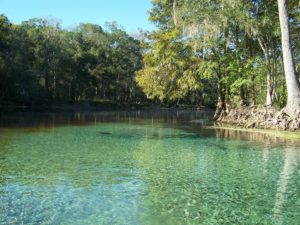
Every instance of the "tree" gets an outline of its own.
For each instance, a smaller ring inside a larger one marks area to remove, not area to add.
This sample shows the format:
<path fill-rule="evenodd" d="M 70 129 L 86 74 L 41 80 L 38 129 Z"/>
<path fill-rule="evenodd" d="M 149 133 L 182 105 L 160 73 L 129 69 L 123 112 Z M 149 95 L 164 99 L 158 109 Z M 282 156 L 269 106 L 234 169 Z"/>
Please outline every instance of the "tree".
<path fill-rule="evenodd" d="M 197 68 L 198 65 L 196 57 L 193 56 L 191 48 L 183 45 L 176 31 L 166 32 L 153 32 L 151 36 L 151 42 L 152 40 L 151 49 L 144 56 L 144 68 L 137 72 L 136 80 L 150 99 L 170 100 L 175 101 L 181 99 L 188 94 L 189 91 L 197 90 L 202 86 L 198 75 Z"/>
<path fill-rule="evenodd" d="M 141 51 L 140 42 L 131 37 L 114 23 L 110 27 L 106 32 L 101 26 L 94 24 L 81 24 L 73 30 L 63 30 L 57 20 L 48 20 L 36 18 L 25 21 L 18 25 L 11 24 L 6 16 L 0 15 L 0 101 L 16 104 L 47 104 L 52 102 L 61 101 L 103 100 L 133 103 L 143 95 L 135 83 L 134 76 L 135 71 L 141 68 Z"/>
<path fill-rule="evenodd" d="M 288 99 L 286 107 L 289 113 L 293 114 L 300 112 L 300 90 L 299 81 L 296 76 L 295 67 L 293 60 L 292 48 L 291 44 L 289 24 L 289 19 L 287 7 L 287 0 L 278 0 L 278 7 L 280 23 L 281 30 L 282 50 L 283 55 L 284 67 L 286 82 L 288 95 Z"/>
<path fill-rule="evenodd" d="M 213 105 L 215 101 L 215 93 L 213 93 L 213 89 L 209 88 L 216 81 L 206 76 L 202 76 L 200 69 L 203 65 L 203 59 L 199 51 L 193 49 L 191 45 L 187 45 L 185 40 L 186 38 L 181 31 L 176 25 L 175 17 L 176 11 L 177 1 L 170 0 L 160 1 L 153 1 L 153 7 L 150 12 L 150 20 L 156 24 L 159 30 L 146 35 L 144 42 L 145 52 L 143 61 L 144 65 L 143 69 L 137 72 L 136 80 L 150 100 L 155 99 L 160 101 L 175 102 L 183 101 L 187 103 Z M 203 84 L 207 85 L 205 88 Z"/>
<path fill-rule="evenodd" d="M 9 77 L 7 73 L 8 67 L 8 56 L 10 48 L 11 28 L 12 25 L 6 16 L 2 15 L 0 15 L 0 98 L 1 100 L 5 98 L 7 96 L 8 92 L 8 87 Z"/>

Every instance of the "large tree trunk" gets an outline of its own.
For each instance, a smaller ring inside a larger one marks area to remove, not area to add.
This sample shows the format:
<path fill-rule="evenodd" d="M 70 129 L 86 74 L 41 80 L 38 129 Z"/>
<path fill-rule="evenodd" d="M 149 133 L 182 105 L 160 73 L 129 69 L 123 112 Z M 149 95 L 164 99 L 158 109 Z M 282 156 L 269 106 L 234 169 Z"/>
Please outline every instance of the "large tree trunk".
<path fill-rule="evenodd" d="M 271 76 L 271 74 L 269 70 L 267 73 L 267 92 L 266 101 L 265 105 L 268 106 L 272 106 L 273 104 L 273 94 L 272 96 L 273 90 Z"/>
<path fill-rule="evenodd" d="M 264 54 L 264 58 L 266 63 L 267 69 L 267 92 L 265 105 L 268 106 L 272 106 L 273 104 L 272 92 L 273 92 L 271 73 L 270 65 L 269 50 L 268 46 L 267 45 L 263 43 L 262 39 L 261 39 L 258 37 L 257 39 L 262 50 Z"/>
<path fill-rule="evenodd" d="M 220 80 L 219 78 L 218 87 L 218 101 L 215 114 L 213 119 L 216 121 L 222 121 L 222 120 L 227 114 L 226 96 L 226 91 L 224 85 Z"/>
<path fill-rule="evenodd" d="M 278 0 L 279 17 L 280 21 L 282 46 L 284 66 L 286 82 L 287 87 L 288 97 L 287 105 L 286 107 L 289 113 L 294 114 L 300 111 L 300 89 L 299 82 L 296 75 L 295 68 L 292 56 L 292 52 L 289 27 L 288 21 L 287 2 L 287 0 Z"/>

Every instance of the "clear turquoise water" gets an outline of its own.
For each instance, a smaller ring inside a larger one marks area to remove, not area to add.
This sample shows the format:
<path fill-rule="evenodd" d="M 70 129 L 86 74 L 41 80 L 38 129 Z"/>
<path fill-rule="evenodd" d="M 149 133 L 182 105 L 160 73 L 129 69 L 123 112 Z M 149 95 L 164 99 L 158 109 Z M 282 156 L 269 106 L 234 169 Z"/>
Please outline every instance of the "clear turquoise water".
<path fill-rule="evenodd" d="M 203 129 L 197 125 L 192 125 L 189 120 L 198 119 L 196 115 L 184 117 L 171 116 L 166 119 L 165 115 L 139 117 L 140 113 L 130 118 L 122 116 L 103 116 L 98 117 L 93 114 L 83 118 L 64 115 L 58 117 L 33 115 L 11 124 L 0 129 L 0 224 L 143 224 L 151 225 L 160 224 L 164 225 L 183 224 L 300 224 L 300 147 L 295 143 L 288 143 L 259 135 L 227 133 L 220 131 Z M 25 123 L 26 120 L 31 122 L 36 120 L 40 123 Z"/>

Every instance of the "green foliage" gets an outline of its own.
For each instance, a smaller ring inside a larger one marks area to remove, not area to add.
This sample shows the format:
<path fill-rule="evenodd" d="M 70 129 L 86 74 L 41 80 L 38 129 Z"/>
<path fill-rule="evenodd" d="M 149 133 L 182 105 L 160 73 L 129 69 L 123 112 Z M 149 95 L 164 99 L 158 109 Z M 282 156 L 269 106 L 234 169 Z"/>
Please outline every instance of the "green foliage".
<path fill-rule="evenodd" d="M 184 99 L 196 90 L 202 92 L 202 96 L 217 103 L 215 97 L 209 98 L 218 92 L 219 101 L 224 108 L 226 104 L 242 105 L 259 104 L 265 104 L 267 89 L 272 96 L 273 104 L 283 106 L 286 101 L 286 93 L 282 62 L 282 56 L 277 2 L 254 0 L 249 1 L 237 0 L 220 0 L 216 1 L 206 0 L 157 0 L 153 1 L 149 19 L 157 25 L 158 31 L 151 33 L 146 41 L 147 46 L 143 61 L 145 66 L 137 74 L 137 81 L 149 99 Z M 299 4 L 295 1 L 289 1 L 290 23 L 297 69 L 299 65 L 299 42 Z M 208 92 L 206 86 L 211 87 Z"/>
<path fill-rule="evenodd" d="M 17 104 L 34 104 L 51 101 L 70 101 L 106 99 L 131 103 L 140 101 L 144 98 L 141 91 L 136 85 L 134 79 L 134 72 L 141 68 L 142 55 L 140 42 L 131 37 L 114 23 L 110 24 L 105 32 L 100 26 L 93 24 L 81 24 L 74 29 L 69 31 L 61 29 L 60 24 L 54 20 L 47 20 L 36 18 L 25 21 L 20 25 L 12 25 L 5 16 L 0 16 L 0 23 L 0 102 L 12 101 Z"/>
<path fill-rule="evenodd" d="M 68 100 L 76 101 L 101 99 L 122 102 L 138 103 L 145 100 L 144 94 L 150 99 L 157 101 L 190 103 L 209 106 L 216 105 L 224 107 L 229 104 L 236 105 L 266 104 L 266 94 L 272 95 L 272 104 L 281 107 L 286 104 L 286 92 L 281 49 L 279 20 L 276 1 L 245 0 L 153 0 L 149 20 L 157 25 L 158 30 L 145 34 L 143 42 L 134 39 L 115 23 L 108 23 L 105 29 L 98 25 L 86 23 L 68 31 L 61 28 L 59 22 L 36 18 L 25 21 L 20 25 L 12 25 L 5 16 L 0 15 L 0 101 L 11 100 L 16 102 L 32 104 L 36 102 Z M 291 0 L 288 4 L 294 57 L 297 71 L 300 71 L 299 1 Z"/>
<path fill-rule="evenodd" d="M 151 43 L 149 43 L 151 49 L 144 56 L 144 68 L 136 73 L 137 75 L 136 80 L 146 94 L 148 98 L 152 99 L 159 98 L 161 101 L 165 99 L 176 100 L 181 99 L 189 93 L 189 91 L 195 91 L 201 89 L 200 75 L 197 70 L 197 58 L 193 54 L 192 49 L 188 46 L 183 45 L 177 31 L 176 30 L 169 32 L 153 32 L 150 37 Z"/>

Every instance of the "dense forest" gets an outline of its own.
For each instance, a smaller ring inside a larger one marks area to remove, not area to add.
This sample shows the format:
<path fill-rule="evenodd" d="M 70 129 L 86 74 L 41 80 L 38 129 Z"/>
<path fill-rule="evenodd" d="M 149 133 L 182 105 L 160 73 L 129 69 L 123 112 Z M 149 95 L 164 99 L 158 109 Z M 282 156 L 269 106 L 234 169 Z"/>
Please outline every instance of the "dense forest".
<path fill-rule="evenodd" d="M 249 1 L 239 0 L 153 0 L 149 18 L 158 28 L 151 32 L 141 32 L 137 41 L 112 22 L 105 31 L 99 25 L 89 24 L 81 24 L 73 30 L 62 30 L 58 22 L 39 19 L 32 19 L 19 25 L 11 24 L 5 16 L 1 16 L 0 25 L 0 76 L 0 97 L 2 102 L 8 99 L 15 101 L 31 103 L 47 100 L 52 101 L 67 100 L 74 101 L 103 99 L 123 102 L 140 103 L 149 99 L 155 102 L 184 103 L 206 106 L 213 106 L 217 107 L 216 118 L 224 118 L 233 107 L 258 105 L 271 106 L 277 110 L 285 108 L 298 112 L 300 108 L 299 72 L 300 68 L 300 8 L 298 0 L 280 0 L 276 1 L 254 0 Z"/>
<path fill-rule="evenodd" d="M 144 95 L 136 85 L 133 74 L 142 67 L 142 51 L 139 42 L 130 36 L 115 23 L 108 23 L 105 30 L 100 26 L 93 24 L 81 24 L 71 30 L 64 30 L 56 20 L 49 20 L 37 18 L 22 22 L 19 26 L 11 23 L 3 14 L 0 18 L 0 103 L 4 104 L 27 105 L 34 105 L 47 104 L 53 102 L 72 102 L 85 100 L 100 101 L 139 102 L 145 99 Z"/>
<path fill-rule="evenodd" d="M 170 99 L 180 99 L 198 90 L 202 90 L 202 98 L 209 101 L 217 96 L 217 107 L 215 119 L 222 121 L 226 116 L 231 115 L 231 121 L 239 120 L 242 116 L 246 122 L 250 117 L 257 116 L 260 121 L 270 120 L 271 126 L 294 127 L 300 127 L 299 115 L 300 107 L 299 71 L 300 67 L 300 8 L 299 1 L 291 0 L 266 1 L 262 0 L 220 0 L 216 1 L 208 0 L 152 0 L 153 6 L 150 12 L 150 20 L 157 24 L 158 30 L 149 34 L 147 42 L 149 51 L 143 57 L 144 67 L 137 74 L 137 81 L 149 98 Z M 267 106 L 261 112 L 245 110 L 241 112 L 232 109 L 256 105 Z M 277 111 L 282 108 L 286 109 L 278 115 Z M 247 124 L 252 127 L 255 123 Z"/>
<path fill-rule="evenodd" d="M 159 30 L 151 33 L 148 37 L 149 50 L 144 57 L 144 69 L 137 73 L 137 80 L 149 98 L 157 97 L 161 99 L 167 98 L 174 99 L 182 98 L 190 90 L 213 88 L 212 94 L 218 91 L 219 99 L 234 104 L 245 105 L 258 104 L 275 105 L 282 107 L 286 105 L 287 97 L 283 65 L 280 29 L 278 14 L 278 7 L 275 1 L 267 1 L 255 0 L 251 1 L 235 0 L 221 0 L 217 1 L 203 0 L 186 1 L 182 0 L 155 0 L 150 15 L 150 20 L 157 24 Z M 290 0 L 288 6 L 294 56 L 297 72 L 300 68 L 300 34 L 300 23 L 299 2 Z"/>

